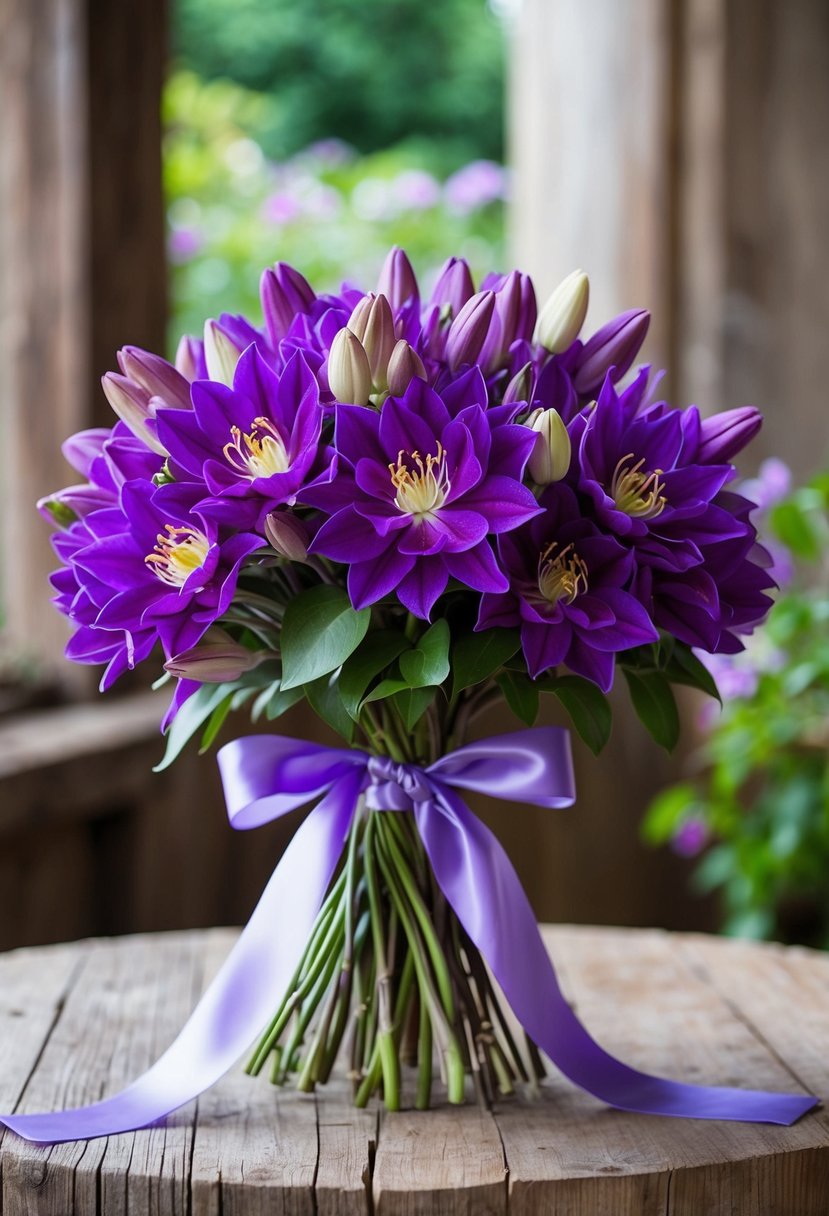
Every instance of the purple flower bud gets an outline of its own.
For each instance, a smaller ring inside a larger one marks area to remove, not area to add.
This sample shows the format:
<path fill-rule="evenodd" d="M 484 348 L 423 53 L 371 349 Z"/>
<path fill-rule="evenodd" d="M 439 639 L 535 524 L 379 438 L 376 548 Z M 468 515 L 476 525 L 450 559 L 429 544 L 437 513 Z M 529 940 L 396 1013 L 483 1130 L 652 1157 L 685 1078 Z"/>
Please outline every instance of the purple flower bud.
<path fill-rule="evenodd" d="M 395 312 L 411 298 L 419 299 L 419 291 L 416 277 L 408 257 L 402 249 L 396 246 L 389 251 L 378 279 L 377 294 L 385 296 Z"/>
<path fill-rule="evenodd" d="M 196 379 L 207 379 L 207 370 L 204 355 L 204 346 L 201 340 L 189 335 L 183 335 L 178 344 L 175 359 L 175 367 L 186 380 L 191 383 Z"/>
<path fill-rule="evenodd" d="M 223 683 L 238 680 L 244 673 L 253 669 L 269 657 L 268 652 L 255 652 L 243 647 L 222 631 L 216 630 L 195 646 L 175 656 L 164 664 L 164 669 L 177 678 L 197 681 L 201 683 Z"/>
<path fill-rule="evenodd" d="M 397 397 L 402 396 L 414 377 L 426 378 L 426 373 L 424 365 L 418 354 L 409 343 L 401 339 L 395 346 L 388 367 L 388 387 L 390 395 Z"/>
<path fill-rule="evenodd" d="M 528 340 L 532 335 L 536 319 L 536 301 L 531 279 L 516 270 L 503 278 L 501 285 L 495 289 L 495 320 L 491 326 L 480 355 L 480 360 L 487 370 L 492 370 L 502 363 L 515 340 Z"/>
<path fill-rule="evenodd" d="M 104 443 L 110 438 L 111 432 L 109 428 L 93 428 L 76 433 L 63 442 L 61 449 L 63 455 L 67 462 L 79 473 L 85 477 L 89 477 L 92 462 L 102 453 Z"/>
<path fill-rule="evenodd" d="M 701 420 L 699 443 L 696 459 L 708 463 L 725 463 L 742 450 L 757 433 L 762 425 L 762 416 L 756 408 L 750 406 L 725 411 Z"/>
<path fill-rule="evenodd" d="M 574 369 L 573 383 L 580 396 L 587 397 L 595 395 L 611 368 L 615 369 L 613 377 L 614 384 L 628 371 L 643 343 L 649 327 L 650 315 L 647 310 L 631 310 L 621 314 L 605 325 L 587 342 L 579 353 Z"/>
<path fill-rule="evenodd" d="M 286 263 L 278 263 L 272 268 L 268 268 L 263 272 L 260 282 L 260 295 L 266 329 L 271 342 L 275 347 L 286 334 L 297 314 L 306 314 L 310 311 L 316 297 L 312 287 L 298 271 Z"/>
<path fill-rule="evenodd" d="M 293 562 L 304 563 L 307 557 L 307 548 L 310 541 L 310 532 L 302 520 L 289 510 L 278 510 L 267 514 L 264 523 L 264 533 L 270 545 L 280 557 Z"/>
<path fill-rule="evenodd" d="M 447 335 L 446 346 L 446 356 L 450 367 L 453 371 L 466 364 L 472 364 L 479 358 L 489 335 L 495 311 L 495 293 L 491 291 L 478 292 L 468 300 L 452 323 Z"/>
<path fill-rule="evenodd" d="M 117 356 L 119 365 L 123 374 L 146 391 L 150 397 L 159 397 L 168 406 L 174 408 L 191 408 L 189 383 L 180 372 L 167 361 L 156 355 L 133 346 L 126 346 L 119 351 Z"/>
<path fill-rule="evenodd" d="M 142 442 L 153 451 L 161 455 L 167 455 L 166 450 L 157 439 L 154 429 L 147 426 L 148 421 L 154 419 L 153 401 L 146 390 L 131 379 L 113 372 L 107 372 L 102 378 L 102 387 L 112 409 Z"/>
<path fill-rule="evenodd" d="M 455 318 L 474 293 L 474 282 L 466 259 L 450 257 L 443 266 L 430 298 L 430 302 L 441 307 L 448 307 L 450 318 Z"/>
<path fill-rule="evenodd" d="M 708 842 L 709 834 L 705 821 L 697 817 L 691 817 L 680 825 L 674 834 L 670 845 L 678 855 L 689 858 L 698 855 Z"/>
<path fill-rule="evenodd" d="M 63 489 L 38 500 L 36 507 L 41 516 L 51 523 L 63 528 L 69 527 L 75 521 L 83 518 L 95 511 L 115 504 L 114 493 L 92 484 L 81 484 Z"/>

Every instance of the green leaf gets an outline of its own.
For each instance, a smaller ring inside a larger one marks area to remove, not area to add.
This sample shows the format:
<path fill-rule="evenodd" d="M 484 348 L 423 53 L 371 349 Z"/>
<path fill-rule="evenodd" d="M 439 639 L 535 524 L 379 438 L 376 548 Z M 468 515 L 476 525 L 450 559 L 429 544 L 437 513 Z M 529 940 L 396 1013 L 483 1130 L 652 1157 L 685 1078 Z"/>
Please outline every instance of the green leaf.
<path fill-rule="evenodd" d="M 450 633 L 448 622 L 444 619 L 439 619 L 425 632 L 413 648 L 404 652 L 400 656 L 399 664 L 402 676 L 410 687 L 417 688 L 439 685 L 447 678 L 450 670 L 449 655 Z"/>
<path fill-rule="evenodd" d="M 686 644 L 677 641 L 670 657 L 663 670 L 666 677 L 671 683 L 685 685 L 704 692 L 721 703 L 721 698 L 715 680 L 709 671 Z"/>
<path fill-rule="evenodd" d="M 501 668 L 517 651 L 520 645 L 520 635 L 517 629 L 492 628 L 478 633 L 473 632 L 462 635 L 453 649 L 452 662 L 454 696 L 466 688 L 486 680 Z"/>
<path fill-rule="evenodd" d="M 567 711 L 579 736 L 594 754 L 599 754 L 609 740 L 612 726 L 612 711 L 607 698 L 593 682 L 575 675 L 569 675 L 540 683 L 541 690 L 555 695 Z"/>
<path fill-rule="evenodd" d="M 531 678 L 518 672 L 506 671 L 497 677 L 497 682 L 503 693 L 510 708 L 517 717 L 528 726 L 532 726 L 537 718 L 539 703 L 539 690 L 536 684 Z"/>
<path fill-rule="evenodd" d="M 783 544 L 799 557 L 814 562 L 820 555 L 821 547 L 819 534 L 808 514 L 792 499 L 779 504 L 773 508 L 770 514 L 771 527 Z"/>
<path fill-rule="evenodd" d="M 209 750 L 233 707 L 234 693 L 230 692 L 215 708 L 208 721 L 199 745 L 199 755 L 204 754 Z"/>
<path fill-rule="evenodd" d="M 677 829 L 698 804 L 697 794 L 693 785 L 681 783 L 664 790 L 655 797 L 648 808 L 640 829 L 642 838 L 647 842 L 654 845 L 665 843 L 671 839 Z"/>
<path fill-rule="evenodd" d="M 410 645 L 402 633 L 387 630 L 370 634 L 345 663 L 342 668 L 339 678 L 340 697 L 347 712 L 355 721 L 359 718 L 360 704 L 372 680 L 378 675 Z"/>
<path fill-rule="evenodd" d="M 354 737 L 355 724 L 345 707 L 341 698 L 337 673 L 324 676 L 304 686 L 304 692 L 310 704 L 319 717 L 350 744 Z"/>
<path fill-rule="evenodd" d="M 383 680 L 372 690 L 368 693 L 361 703 L 361 706 L 373 702 L 385 699 L 409 688 L 408 684 L 405 680 L 391 677 Z"/>
<path fill-rule="evenodd" d="M 233 684 L 206 685 L 201 686 L 180 708 L 168 731 L 165 753 L 159 764 L 154 767 L 154 772 L 160 772 L 166 769 L 178 756 L 189 741 L 208 720 L 225 699 L 236 689 L 237 685 Z"/>
<path fill-rule="evenodd" d="M 302 687 L 287 690 L 277 687 L 272 694 L 265 707 L 265 715 L 268 721 L 276 720 L 289 709 L 302 700 L 305 694 Z"/>
<path fill-rule="evenodd" d="M 625 675 L 630 691 L 632 702 L 637 714 L 656 742 L 668 751 L 672 751 L 678 741 L 680 726 L 676 702 L 670 685 L 663 675 L 658 673 L 641 674 L 625 670 Z"/>
<path fill-rule="evenodd" d="M 365 636 L 369 625 L 371 610 L 367 608 L 358 612 L 354 610 L 344 589 L 329 585 L 318 585 L 303 592 L 287 605 L 281 632 L 282 690 L 286 691 L 311 682 L 341 666 L 357 648 Z"/>
<path fill-rule="evenodd" d="M 417 723 L 429 707 L 436 694 L 437 688 L 433 685 L 415 688 L 407 688 L 398 693 L 395 697 L 394 702 L 400 712 L 408 731 L 412 731 Z"/>

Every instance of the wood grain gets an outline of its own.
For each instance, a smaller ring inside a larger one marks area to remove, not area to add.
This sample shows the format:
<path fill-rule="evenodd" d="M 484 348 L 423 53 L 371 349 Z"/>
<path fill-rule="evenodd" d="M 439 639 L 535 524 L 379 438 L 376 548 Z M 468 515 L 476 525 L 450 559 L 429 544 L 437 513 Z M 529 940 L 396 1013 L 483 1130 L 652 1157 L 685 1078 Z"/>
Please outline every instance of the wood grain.
<path fill-rule="evenodd" d="M 274 1089 L 237 1071 L 158 1127 L 94 1142 L 39 1148 L 7 1133 L 0 1143 L 3 1216 L 129 1216 L 137 1212 L 161 1216 L 301 1216 L 505 1216 L 824 1216 L 829 1208 L 829 1115 L 820 1108 L 792 1128 L 637 1116 L 611 1110 L 553 1074 L 537 1099 L 518 1097 L 489 1112 L 439 1102 L 433 1112 L 354 1111 L 343 1075 L 315 1097 Z M 566 992 L 598 1041 L 630 1063 L 680 1080 L 829 1093 L 829 958 L 812 952 L 659 932 L 561 927 L 544 930 Z M 214 930 L 118 939 L 20 951 L 0 957 L 0 1109 L 33 1110 L 85 1102 L 112 1092 L 149 1065 L 169 1043 L 236 938 L 233 930 Z"/>

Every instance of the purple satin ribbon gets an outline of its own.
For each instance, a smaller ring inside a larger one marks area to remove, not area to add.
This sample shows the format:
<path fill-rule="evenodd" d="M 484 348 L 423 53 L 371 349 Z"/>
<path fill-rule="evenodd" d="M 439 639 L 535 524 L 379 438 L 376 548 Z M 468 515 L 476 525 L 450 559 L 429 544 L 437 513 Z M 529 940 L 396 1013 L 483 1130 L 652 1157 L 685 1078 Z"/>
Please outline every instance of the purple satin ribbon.
<path fill-rule="evenodd" d="M 333 749 L 276 735 L 239 739 L 223 747 L 218 756 L 231 824 L 238 829 L 254 828 L 315 800 L 320 800 L 298 829 L 233 950 L 174 1043 L 148 1072 L 116 1096 L 85 1107 L 53 1113 L 0 1116 L 0 1123 L 33 1143 L 52 1143 L 126 1132 L 152 1124 L 202 1093 L 234 1066 L 269 1021 L 294 973 L 318 910 L 337 867 L 361 792 L 370 808 L 387 811 L 412 809 L 438 884 L 490 968 L 521 1024 L 566 1077 L 604 1102 L 624 1110 L 674 1116 L 791 1124 L 819 1103 L 814 1097 L 683 1084 L 638 1072 L 606 1053 L 590 1036 L 565 1001 L 525 893 L 503 847 L 455 791 L 465 789 L 549 808 L 569 807 L 575 796 L 568 734 L 545 726 L 466 745 L 424 769 L 353 750 Z"/>

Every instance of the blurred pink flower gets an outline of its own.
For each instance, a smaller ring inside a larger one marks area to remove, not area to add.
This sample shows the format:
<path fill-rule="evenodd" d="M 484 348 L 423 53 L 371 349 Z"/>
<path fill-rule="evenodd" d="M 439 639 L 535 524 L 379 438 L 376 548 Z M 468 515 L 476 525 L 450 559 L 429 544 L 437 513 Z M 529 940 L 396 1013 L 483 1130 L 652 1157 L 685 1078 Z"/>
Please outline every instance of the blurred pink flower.
<path fill-rule="evenodd" d="M 266 199 L 262 209 L 263 217 L 266 221 L 279 226 L 290 223 L 302 216 L 303 208 L 299 199 L 291 193 L 284 191 L 276 191 Z"/>
<path fill-rule="evenodd" d="M 470 163 L 451 175 L 444 184 L 444 194 L 447 206 L 452 211 L 462 216 L 493 202 L 505 199 L 508 193 L 508 172 L 503 166 L 493 161 L 485 160 L 478 160 Z"/>
<path fill-rule="evenodd" d="M 402 210 L 425 210 L 435 206 L 439 203 L 441 195 L 441 186 L 433 175 L 423 170 L 412 169 L 403 171 L 393 180 L 392 187 L 397 203 Z"/>
<path fill-rule="evenodd" d="M 708 828 L 704 820 L 698 817 L 687 818 L 678 828 L 671 839 L 671 847 L 674 852 L 683 857 L 691 858 L 698 855 L 708 842 L 709 836 Z"/>
<path fill-rule="evenodd" d="M 204 238 L 202 233 L 198 228 L 191 226 L 179 226 L 171 228 L 168 238 L 168 255 L 171 261 L 177 264 L 186 263 L 198 254 L 204 246 Z"/>

